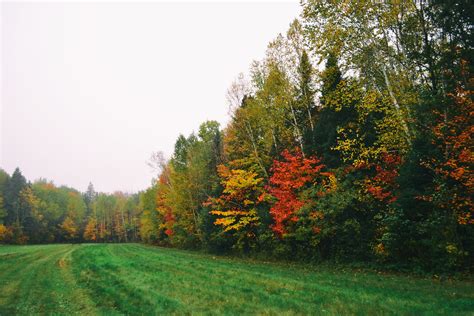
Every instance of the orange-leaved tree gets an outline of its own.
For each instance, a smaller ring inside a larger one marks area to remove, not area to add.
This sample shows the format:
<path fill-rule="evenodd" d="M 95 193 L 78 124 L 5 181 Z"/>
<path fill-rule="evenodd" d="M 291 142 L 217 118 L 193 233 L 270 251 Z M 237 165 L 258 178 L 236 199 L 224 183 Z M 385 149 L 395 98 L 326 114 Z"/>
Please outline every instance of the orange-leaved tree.
<path fill-rule="evenodd" d="M 72 216 L 67 216 L 63 222 L 60 226 L 63 231 L 63 233 L 64 237 L 68 240 L 73 240 L 77 237 L 78 229 L 77 225 L 71 217 Z"/>
<path fill-rule="evenodd" d="M 395 196 L 393 191 L 398 187 L 396 180 L 399 174 L 399 168 L 401 164 L 401 157 L 395 154 L 383 153 L 381 156 L 381 161 L 375 165 L 375 175 L 364 180 L 367 192 L 377 200 L 386 204 L 390 204 L 396 201 L 397 197 Z M 371 165 L 367 165 L 364 167 L 371 167 Z"/>
<path fill-rule="evenodd" d="M 164 233 L 169 239 L 174 233 L 173 228 L 176 220 L 175 216 L 168 200 L 168 196 L 170 191 L 170 170 L 168 165 L 164 165 L 161 173 L 159 177 L 156 195 L 156 204 L 158 215 L 160 218 L 160 229 L 164 229 Z"/>
<path fill-rule="evenodd" d="M 269 180 L 269 184 L 266 189 L 269 195 L 275 199 L 274 203 L 270 210 L 274 223 L 272 226 L 273 231 L 282 238 L 288 231 L 288 227 L 290 223 L 296 223 L 298 220 L 298 211 L 308 202 L 301 194 L 305 188 L 311 185 L 316 185 L 319 177 L 331 177 L 331 173 L 321 172 L 324 166 L 317 157 L 305 157 L 299 148 L 295 148 L 293 152 L 286 150 L 282 152 L 282 161 L 275 160 L 272 167 L 272 175 Z"/>
<path fill-rule="evenodd" d="M 474 224 L 474 203 L 473 199 L 474 191 L 474 177 L 473 173 L 474 155 L 472 151 L 474 144 L 474 103 L 472 99 L 473 90 L 468 90 L 458 87 L 454 93 L 450 93 L 449 96 L 453 102 L 450 111 L 441 112 L 437 112 L 438 120 L 433 130 L 435 138 L 434 142 L 441 154 L 438 158 L 431 161 L 429 165 L 438 176 L 438 184 L 435 189 L 435 194 L 430 198 L 437 205 L 443 209 L 453 211 L 460 225 Z"/>
<path fill-rule="evenodd" d="M 88 220 L 84 230 L 83 238 L 88 241 L 97 241 L 98 238 L 97 221 L 95 217 L 90 217 Z"/>

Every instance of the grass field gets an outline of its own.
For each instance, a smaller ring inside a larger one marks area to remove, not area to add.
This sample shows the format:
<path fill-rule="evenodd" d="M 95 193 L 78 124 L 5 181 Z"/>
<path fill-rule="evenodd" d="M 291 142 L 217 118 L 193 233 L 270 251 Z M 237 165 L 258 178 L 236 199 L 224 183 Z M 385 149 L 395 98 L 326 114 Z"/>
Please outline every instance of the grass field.
<path fill-rule="evenodd" d="M 257 314 L 439 314 L 474 314 L 474 284 L 469 282 L 451 281 L 441 282 L 404 276 L 389 276 L 372 273 L 340 272 L 332 269 L 294 265 L 249 262 L 244 260 L 220 258 L 198 253 L 152 247 L 136 244 L 91 244 L 83 245 L 0 246 L 0 315 L 25 314 L 112 314 Z"/>

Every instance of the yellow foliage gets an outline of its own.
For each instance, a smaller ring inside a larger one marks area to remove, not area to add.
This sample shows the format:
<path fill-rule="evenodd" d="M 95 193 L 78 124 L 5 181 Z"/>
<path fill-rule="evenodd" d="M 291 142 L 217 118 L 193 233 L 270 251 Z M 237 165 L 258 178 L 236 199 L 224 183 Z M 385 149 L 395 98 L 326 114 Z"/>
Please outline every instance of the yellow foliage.
<path fill-rule="evenodd" d="M 12 238 L 12 231 L 9 227 L 5 226 L 2 224 L 0 224 L 0 242 L 2 242 L 7 241 Z"/>
<path fill-rule="evenodd" d="M 68 239 L 74 239 L 77 235 L 78 228 L 74 222 L 71 217 L 68 216 L 60 226 L 64 231 L 65 233 L 65 237 Z"/>
<path fill-rule="evenodd" d="M 222 179 L 221 182 L 224 188 L 223 193 L 219 198 L 211 198 L 207 204 L 212 205 L 214 209 L 209 213 L 219 216 L 213 224 L 223 226 L 224 231 L 239 231 L 245 228 L 249 229 L 259 224 L 259 219 L 257 212 L 254 206 L 259 203 L 258 198 L 263 194 L 263 178 L 259 178 L 257 173 L 251 171 L 239 169 L 232 170 L 221 164 L 218 168 L 219 175 Z M 251 233 L 249 236 L 253 236 Z"/>

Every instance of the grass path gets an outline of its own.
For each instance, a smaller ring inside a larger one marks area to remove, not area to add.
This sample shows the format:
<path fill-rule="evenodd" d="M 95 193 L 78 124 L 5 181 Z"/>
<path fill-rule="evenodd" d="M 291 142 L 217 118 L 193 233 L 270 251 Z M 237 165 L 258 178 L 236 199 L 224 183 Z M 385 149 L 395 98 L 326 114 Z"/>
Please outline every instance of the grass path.
<path fill-rule="evenodd" d="M 387 276 L 370 273 L 344 272 L 307 266 L 250 262 L 238 259 L 220 258 L 198 253 L 152 247 L 136 244 L 90 244 L 86 245 L 6 246 L 0 247 L 0 315 L 63 314 L 105 315 L 122 314 L 270 314 L 278 315 L 309 314 L 333 315 L 340 314 L 368 315 L 374 314 L 435 314 L 474 315 L 474 284 L 469 282 L 440 282 L 404 276 Z"/>
<path fill-rule="evenodd" d="M 16 252 L 0 254 L 1 261 L 0 266 L 0 311 L 0 315 L 21 314 L 44 314 L 53 311 L 60 313 L 94 313 L 93 304 L 89 302 L 84 292 L 76 283 L 67 266 L 68 257 L 76 247 L 69 245 L 51 245 L 45 246 L 4 247 L 20 250 Z"/>

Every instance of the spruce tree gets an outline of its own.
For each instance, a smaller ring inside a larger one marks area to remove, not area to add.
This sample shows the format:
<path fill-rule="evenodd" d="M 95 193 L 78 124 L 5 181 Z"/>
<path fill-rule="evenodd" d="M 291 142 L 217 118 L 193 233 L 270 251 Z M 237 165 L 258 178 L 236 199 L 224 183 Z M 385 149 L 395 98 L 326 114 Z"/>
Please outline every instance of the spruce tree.
<path fill-rule="evenodd" d="M 339 154 L 333 149 L 337 144 L 337 129 L 350 119 L 353 109 L 342 104 L 338 109 L 328 105 L 328 101 L 336 91 L 339 84 L 342 80 L 342 75 L 338 65 L 338 61 L 334 54 L 330 54 L 327 60 L 325 69 L 321 76 L 322 80 L 321 95 L 320 101 L 322 107 L 317 121 L 313 135 L 314 147 L 318 155 L 322 157 L 324 163 L 330 167 L 337 167 L 340 163 L 341 159 Z"/>
<path fill-rule="evenodd" d="M 20 193 L 27 185 L 26 178 L 22 174 L 18 167 L 16 168 L 8 182 L 6 186 L 5 195 L 5 202 L 7 211 L 7 215 L 5 219 L 6 225 L 11 225 L 16 222 L 20 222 L 20 205 L 19 201 Z"/>
<path fill-rule="evenodd" d="M 313 70 L 307 52 L 303 50 L 299 61 L 298 70 L 298 84 L 296 88 L 296 99 L 298 114 L 298 120 L 303 123 L 303 131 L 302 131 L 304 147 L 307 153 L 313 153 L 315 145 L 313 135 L 316 121 L 318 114 L 318 110 L 314 101 L 315 91 L 312 82 L 312 74 Z"/>

